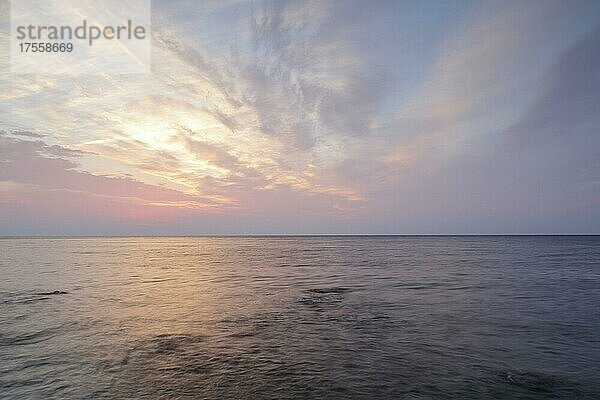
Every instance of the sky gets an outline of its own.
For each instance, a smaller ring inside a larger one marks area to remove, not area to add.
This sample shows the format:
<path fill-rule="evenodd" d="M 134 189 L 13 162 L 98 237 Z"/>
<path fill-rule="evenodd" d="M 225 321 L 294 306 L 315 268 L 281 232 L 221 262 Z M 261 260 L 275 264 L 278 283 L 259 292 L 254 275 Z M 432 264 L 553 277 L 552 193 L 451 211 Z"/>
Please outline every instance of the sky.
<path fill-rule="evenodd" d="M 232 1 L 152 0 L 152 73 L 79 75 L 13 74 L 6 56 L 0 59 L 0 235 L 380 234 L 507 234 L 600 233 L 600 1 L 553 1 Z M 9 1 L 0 0 L 0 53 L 9 54 Z"/>

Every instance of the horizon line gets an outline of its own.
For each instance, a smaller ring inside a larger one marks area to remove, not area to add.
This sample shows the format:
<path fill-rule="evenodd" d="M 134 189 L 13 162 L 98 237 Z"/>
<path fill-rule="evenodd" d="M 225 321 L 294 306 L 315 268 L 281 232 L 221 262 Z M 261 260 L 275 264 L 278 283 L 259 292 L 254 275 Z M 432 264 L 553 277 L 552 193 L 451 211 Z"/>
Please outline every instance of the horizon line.
<path fill-rule="evenodd" d="M 492 237 L 511 236 L 529 236 L 533 237 L 542 236 L 562 236 L 566 237 L 571 236 L 600 236 L 600 233 L 434 233 L 353 233 L 349 234 L 335 233 L 286 234 L 277 233 L 275 234 L 191 234 L 179 235 L 175 234 L 167 235 L 83 235 L 0 235 L 0 239 L 28 239 L 75 238 L 73 239 L 82 238 L 241 238 L 282 237 L 475 237 L 488 236 Z"/>

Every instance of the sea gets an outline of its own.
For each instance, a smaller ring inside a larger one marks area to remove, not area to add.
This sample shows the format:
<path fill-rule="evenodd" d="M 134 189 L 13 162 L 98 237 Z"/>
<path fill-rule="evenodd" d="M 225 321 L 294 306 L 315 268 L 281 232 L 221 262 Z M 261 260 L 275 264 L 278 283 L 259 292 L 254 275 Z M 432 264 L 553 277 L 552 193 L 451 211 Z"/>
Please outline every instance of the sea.
<path fill-rule="evenodd" d="M 264 237 L 113 237 L 83 238 L 0 238 L 0 399 L 600 399 L 600 236 L 268 236 Z"/>

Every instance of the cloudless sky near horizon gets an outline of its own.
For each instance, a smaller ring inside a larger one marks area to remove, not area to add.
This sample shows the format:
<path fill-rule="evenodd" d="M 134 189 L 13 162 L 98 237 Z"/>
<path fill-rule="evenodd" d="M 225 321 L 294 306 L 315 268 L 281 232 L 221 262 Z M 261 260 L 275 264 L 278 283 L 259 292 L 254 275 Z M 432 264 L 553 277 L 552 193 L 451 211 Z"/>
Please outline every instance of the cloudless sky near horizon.
<path fill-rule="evenodd" d="M 600 1 L 180 1 L 154 0 L 152 4 L 152 73 L 132 75 L 11 75 L 7 56 L 0 59 L 0 235 L 56 235 L 380 233 L 484 234 L 497 233 L 600 233 Z M 10 2 L 0 0 L 0 51 L 8 55 Z"/>

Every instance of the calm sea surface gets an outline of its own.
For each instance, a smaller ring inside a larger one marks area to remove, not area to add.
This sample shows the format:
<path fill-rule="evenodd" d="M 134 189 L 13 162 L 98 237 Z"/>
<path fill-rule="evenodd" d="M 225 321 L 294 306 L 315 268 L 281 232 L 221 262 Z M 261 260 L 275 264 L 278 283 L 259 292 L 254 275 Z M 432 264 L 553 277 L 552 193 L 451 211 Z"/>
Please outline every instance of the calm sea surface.
<path fill-rule="evenodd" d="M 187 238 L 106 238 L 0 239 L 0 399 L 122 399 L 134 398 L 255 399 L 600 399 L 600 237 L 235 237 L 223 238 L 195 237 Z"/>

